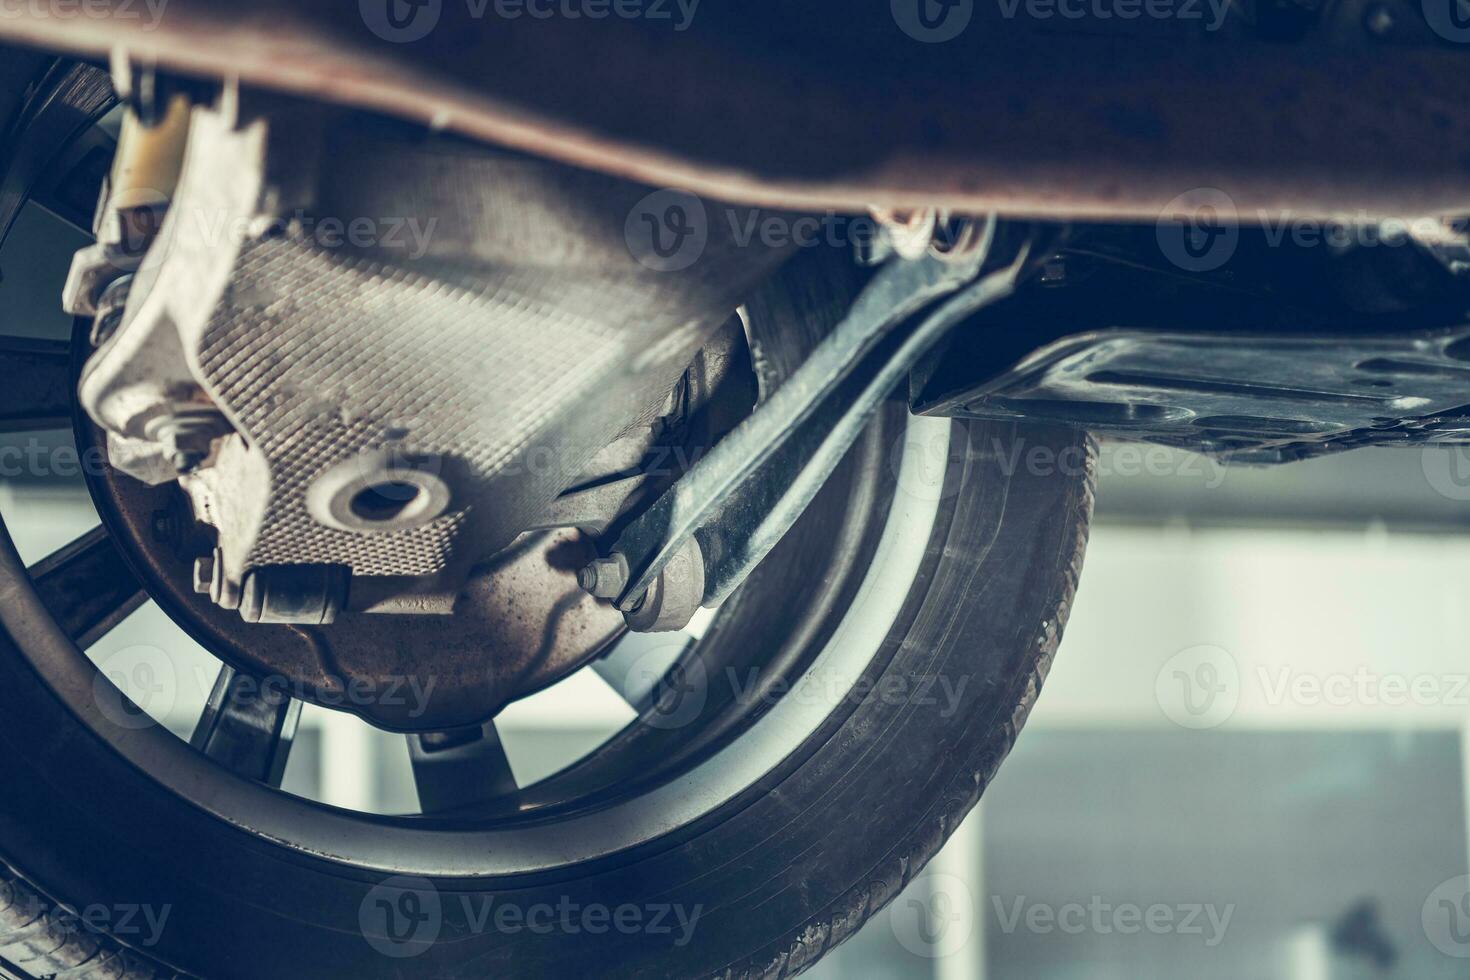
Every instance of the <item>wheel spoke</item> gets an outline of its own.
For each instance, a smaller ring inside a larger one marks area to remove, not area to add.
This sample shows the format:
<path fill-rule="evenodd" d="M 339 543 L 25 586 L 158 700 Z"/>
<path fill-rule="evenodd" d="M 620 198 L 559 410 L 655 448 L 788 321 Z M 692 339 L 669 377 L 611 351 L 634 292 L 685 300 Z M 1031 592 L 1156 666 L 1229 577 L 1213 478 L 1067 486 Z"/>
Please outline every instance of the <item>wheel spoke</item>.
<path fill-rule="evenodd" d="M 622 638 L 607 655 L 593 662 L 592 668 L 609 686 L 640 714 L 652 707 L 660 681 L 696 640 L 684 634 L 652 634 L 630 633 Z"/>
<path fill-rule="evenodd" d="M 409 752 L 422 811 L 427 814 L 442 813 L 478 804 L 515 792 L 518 788 L 493 720 L 482 726 L 408 736 Z"/>
<path fill-rule="evenodd" d="M 223 664 L 204 711 L 191 739 L 191 745 L 240 776 L 276 787 L 280 786 L 301 713 L 301 702 L 250 675 L 240 673 Z"/>
<path fill-rule="evenodd" d="M 13 337 L 0 337 L 0 432 L 33 431 L 70 427 L 73 400 L 70 369 L 70 351 L 68 343 Z"/>
<path fill-rule="evenodd" d="M 114 105 L 116 99 L 106 72 L 89 65 L 59 60 L 37 85 L 23 109 L 13 144 L 15 148 L 0 182 L 0 242 L 4 241 L 34 187 L 55 163 L 64 149 Z"/>
<path fill-rule="evenodd" d="M 135 610 L 147 599 L 147 594 L 103 527 L 98 527 L 30 568 L 34 586 L 41 599 L 66 633 L 83 649 L 94 643 Z"/>
<path fill-rule="evenodd" d="M 78 232 L 89 237 L 94 235 L 93 223 L 104 184 L 116 151 L 116 140 L 101 128 L 94 127 L 81 135 L 64 150 L 62 155 L 30 191 L 30 201 L 70 225 Z"/>

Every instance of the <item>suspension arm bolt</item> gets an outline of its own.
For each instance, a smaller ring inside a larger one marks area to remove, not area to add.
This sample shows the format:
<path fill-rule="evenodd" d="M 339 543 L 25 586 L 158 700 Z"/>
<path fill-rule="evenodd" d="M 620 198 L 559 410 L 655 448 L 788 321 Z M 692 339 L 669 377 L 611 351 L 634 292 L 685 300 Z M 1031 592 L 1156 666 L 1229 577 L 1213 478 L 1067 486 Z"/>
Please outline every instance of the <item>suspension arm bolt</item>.
<path fill-rule="evenodd" d="M 594 596 L 603 599 L 616 599 L 626 586 L 629 578 L 629 570 L 626 558 L 620 552 L 606 558 L 600 558 L 578 570 L 578 582 L 580 587 Z"/>

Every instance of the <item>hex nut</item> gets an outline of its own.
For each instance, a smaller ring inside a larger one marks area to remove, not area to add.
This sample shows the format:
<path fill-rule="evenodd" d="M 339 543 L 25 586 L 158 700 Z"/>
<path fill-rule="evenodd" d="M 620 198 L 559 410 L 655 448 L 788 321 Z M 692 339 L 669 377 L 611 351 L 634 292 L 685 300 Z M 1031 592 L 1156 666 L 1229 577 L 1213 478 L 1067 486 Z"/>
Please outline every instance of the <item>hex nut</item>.
<path fill-rule="evenodd" d="M 629 568 L 625 555 L 615 552 L 608 557 L 597 559 L 578 571 L 578 582 L 581 587 L 595 597 L 610 600 L 618 598 L 629 581 Z"/>

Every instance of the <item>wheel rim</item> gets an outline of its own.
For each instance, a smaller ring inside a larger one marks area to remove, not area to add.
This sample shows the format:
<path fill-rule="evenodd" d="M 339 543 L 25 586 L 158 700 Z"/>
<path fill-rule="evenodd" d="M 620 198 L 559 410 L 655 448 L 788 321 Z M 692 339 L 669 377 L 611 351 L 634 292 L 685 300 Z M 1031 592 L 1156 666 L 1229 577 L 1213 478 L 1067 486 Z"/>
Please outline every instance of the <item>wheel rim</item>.
<path fill-rule="evenodd" d="M 826 696 L 783 699 L 736 742 L 681 777 L 623 803 L 571 819 L 494 829 L 437 821 L 359 815 L 303 800 L 232 775 L 157 725 L 135 729 L 120 725 L 100 707 L 94 693 L 100 674 L 54 620 L 30 583 L 7 532 L 0 548 L 0 575 L 7 579 L 14 600 L 0 610 L 0 621 L 10 636 L 31 638 L 24 656 L 79 721 L 126 759 L 189 802 L 244 830 L 313 855 L 349 865 L 399 873 L 469 877 L 533 872 L 595 858 L 647 843 L 711 813 L 760 781 L 840 704 L 886 634 L 908 590 L 892 587 L 900 577 L 909 582 L 923 557 L 938 508 L 938 497 L 899 495 L 880 543 L 880 561 L 871 569 L 860 591 L 864 598 L 842 622 L 817 661 L 835 680 L 817 688 Z M 918 420 L 906 437 L 906 446 L 947 433 L 948 423 Z"/>

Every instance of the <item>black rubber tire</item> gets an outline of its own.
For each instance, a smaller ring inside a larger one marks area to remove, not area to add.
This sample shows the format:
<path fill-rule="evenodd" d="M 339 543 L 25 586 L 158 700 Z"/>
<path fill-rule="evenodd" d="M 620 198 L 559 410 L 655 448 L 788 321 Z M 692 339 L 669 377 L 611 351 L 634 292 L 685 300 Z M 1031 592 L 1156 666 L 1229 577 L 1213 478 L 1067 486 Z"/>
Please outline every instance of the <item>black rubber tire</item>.
<path fill-rule="evenodd" d="M 942 711 L 943 699 L 870 697 L 838 709 L 809 741 L 751 790 L 690 829 L 598 862 L 516 880 L 435 881 L 443 900 L 437 942 L 412 959 L 388 958 L 365 942 L 357 924 L 360 907 L 381 876 L 310 858 L 241 831 L 179 799 L 130 765 L 76 720 L 15 649 L 15 633 L 32 622 L 31 596 L 12 590 L 0 604 L 0 853 L 23 881 L 0 873 L 0 954 L 36 976 L 59 970 L 143 978 L 183 972 L 205 977 L 792 976 L 855 932 L 915 876 L 974 805 L 1016 738 L 1052 662 L 1077 583 L 1091 510 L 1094 446 L 1082 433 L 998 423 L 956 423 L 945 494 L 919 577 L 869 670 L 875 692 L 885 677 L 967 676 L 958 711 Z M 458 895 L 491 896 L 499 903 L 680 903 L 704 907 L 692 943 L 675 947 L 676 935 L 473 930 Z M 162 940 L 144 956 L 122 955 L 112 940 L 49 927 L 31 897 L 40 894 L 77 908 L 90 903 L 144 903 L 172 910 Z M 6 918 L 7 896 L 29 910 Z"/>

